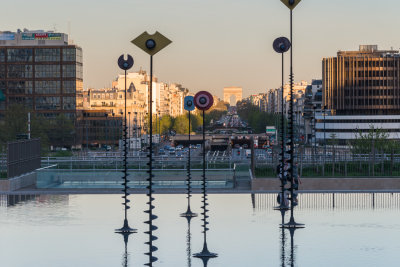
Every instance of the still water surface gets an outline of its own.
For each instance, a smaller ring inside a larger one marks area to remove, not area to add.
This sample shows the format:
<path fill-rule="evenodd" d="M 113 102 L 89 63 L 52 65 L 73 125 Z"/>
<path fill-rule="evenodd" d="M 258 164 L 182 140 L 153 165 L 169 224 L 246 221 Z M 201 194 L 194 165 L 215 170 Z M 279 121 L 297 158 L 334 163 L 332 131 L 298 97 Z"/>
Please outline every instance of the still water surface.
<path fill-rule="evenodd" d="M 251 196 L 252 195 L 210 195 L 210 230 L 207 235 L 209 251 L 218 253 L 218 257 L 209 261 L 208 267 L 288 266 L 398 266 L 400 261 L 400 194 L 327 194 L 304 194 L 300 196 L 300 206 L 296 208 L 295 215 L 297 221 L 306 224 L 306 228 L 295 232 L 292 245 L 289 231 L 280 229 L 281 217 L 279 212 L 272 210 L 276 196 L 267 194 Z M 146 208 L 146 195 L 131 195 L 132 207 L 129 211 L 129 220 L 130 226 L 138 229 L 138 233 L 131 235 L 127 246 L 128 263 L 124 265 L 125 248 L 122 236 L 114 233 L 114 229 L 122 226 L 123 212 L 120 195 L 50 195 L 34 196 L 29 200 L 17 202 L 3 195 L 0 199 L 0 265 L 9 267 L 30 266 L 76 266 L 112 266 L 142 266 L 147 262 L 146 247 L 147 236 L 143 232 L 147 230 L 144 222 L 147 218 L 143 212 Z M 155 212 L 159 218 L 154 223 L 160 228 L 155 232 L 159 239 L 155 243 L 159 250 L 155 254 L 159 259 L 155 266 L 177 267 L 186 266 L 198 267 L 203 266 L 201 260 L 187 256 L 202 250 L 201 222 L 199 217 L 193 219 L 190 225 L 191 238 L 188 243 L 188 222 L 178 215 L 186 210 L 186 195 L 156 195 L 156 207 Z M 200 214 L 200 195 L 194 195 L 192 202 L 192 210 Z M 289 218 L 287 213 L 285 220 Z"/>

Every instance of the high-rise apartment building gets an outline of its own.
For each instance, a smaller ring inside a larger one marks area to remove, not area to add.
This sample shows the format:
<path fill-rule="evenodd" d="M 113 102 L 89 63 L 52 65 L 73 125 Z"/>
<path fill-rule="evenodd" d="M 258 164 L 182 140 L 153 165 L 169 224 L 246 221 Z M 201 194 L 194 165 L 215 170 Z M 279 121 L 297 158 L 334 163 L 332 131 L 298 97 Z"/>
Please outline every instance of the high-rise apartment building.
<path fill-rule="evenodd" d="M 323 85 L 324 91 L 323 99 L 326 106 L 333 114 L 342 115 L 391 115 L 400 114 L 400 55 L 398 50 L 378 50 L 377 45 L 360 45 L 359 51 L 339 51 L 336 57 L 324 58 L 322 64 Z"/>
<path fill-rule="evenodd" d="M 42 30 L 36 31 L 29 31 L 25 29 L 24 31 L 19 30 L 16 32 L 0 32 L 0 95 L 4 95 L 4 101 L 0 101 L 0 119 L 4 114 L 6 109 L 13 104 L 21 104 L 28 108 L 38 115 L 48 118 L 56 118 L 60 113 L 71 119 L 76 119 L 76 108 L 83 104 L 83 97 L 82 50 L 79 46 L 68 43 L 68 35 L 63 33 L 47 32 Z"/>

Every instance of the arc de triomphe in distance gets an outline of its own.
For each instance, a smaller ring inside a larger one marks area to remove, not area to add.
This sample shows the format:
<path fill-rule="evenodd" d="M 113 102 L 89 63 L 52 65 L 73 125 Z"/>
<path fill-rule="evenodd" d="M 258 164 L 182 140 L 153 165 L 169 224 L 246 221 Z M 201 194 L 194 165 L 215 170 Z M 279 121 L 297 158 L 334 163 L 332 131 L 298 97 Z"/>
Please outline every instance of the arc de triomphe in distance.
<path fill-rule="evenodd" d="M 242 88 L 240 87 L 224 87 L 224 102 L 226 102 L 230 104 L 232 106 L 236 106 L 236 104 L 237 102 L 242 100 Z"/>

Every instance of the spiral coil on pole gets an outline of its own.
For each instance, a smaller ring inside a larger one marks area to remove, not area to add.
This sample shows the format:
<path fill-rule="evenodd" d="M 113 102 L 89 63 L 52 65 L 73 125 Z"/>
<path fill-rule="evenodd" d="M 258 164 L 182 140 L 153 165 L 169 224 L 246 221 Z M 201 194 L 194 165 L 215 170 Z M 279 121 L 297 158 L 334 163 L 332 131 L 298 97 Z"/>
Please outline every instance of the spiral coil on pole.
<path fill-rule="evenodd" d="M 125 200 L 122 204 L 124 207 L 124 223 L 122 228 L 114 230 L 115 232 L 123 234 L 136 232 L 136 229 L 130 228 L 128 223 L 127 214 L 127 210 L 130 209 L 128 196 L 130 195 L 128 192 L 129 187 L 128 184 L 131 180 L 128 180 L 127 159 L 128 154 L 127 143 L 127 129 L 126 106 L 126 79 L 127 71 L 133 64 L 133 60 L 128 54 L 128 59 L 129 60 L 125 61 L 122 55 L 119 59 L 119 64 L 121 68 L 125 70 L 125 110 L 123 128 L 123 143 L 124 147 L 123 156 L 124 157 L 123 162 L 124 162 L 123 175 L 122 179 L 123 179 L 122 185 L 123 187 L 122 192 L 125 194 L 121 197 Z"/>
<path fill-rule="evenodd" d="M 153 256 L 153 252 L 157 251 L 159 249 L 153 245 L 153 241 L 159 239 L 153 235 L 153 231 L 158 229 L 154 224 L 153 226 L 153 221 L 158 218 L 157 216 L 152 213 L 155 207 L 153 204 L 154 199 L 153 194 L 153 184 L 154 186 L 153 180 L 154 176 L 152 170 L 153 172 L 153 161 L 154 163 L 153 154 L 153 128 L 152 121 L 153 123 L 152 116 L 152 94 L 153 72 L 153 58 L 154 57 L 150 56 L 150 83 L 149 106 L 149 130 L 150 128 L 149 137 L 150 135 L 149 142 L 150 142 L 148 147 L 149 153 L 147 156 L 149 160 L 147 164 L 148 165 L 148 169 L 147 173 L 149 174 L 147 180 L 148 184 L 147 188 L 148 192 L 147 193 L 148 201 L 146 204 L 148 205 L 148 209 L 143 211 L 149 215 L 148 220 L 143 222 L 149 226 L 148 231 L 145 232 L 149 237 L 148 241 L 144 243 L 149 246 L 148 248 L 148 252 L 145 253 L 145 255 L 149 256 L 148 261 L 144 266 L 153 266 L 153 263 L 159 259 L 157 257 Z"/>
<path fill-rule="evenodd" d="M 187 168 L 187 176 L 186 180 L 187 188 L 187 210 L 186 212 L 181 214 L 180 216 L 182 217 L 186 217 L 188 221 L 189 223 L 191 219 L 191 218 L 197 216 L 197 214 L 192 212 L 190 206 L 190 200 L 192 196 L 191 177 L 191 153 L 190 142 L 191 138 L 190 133 L 190 120 L 191 118 L 190 113 L 190 109 L 188 113 L 189 117 L 188 139 L 189 141 L 188 155 Z"/>
<path fill-rule="evenodd" d="M 205 113 L 203 109 L 203 163 L 202 184 L 202 195 L 203 193 L 202 200 L 202 211 L 201 215 L 203 215 L 202 222 L 203 220 L 202 228 L 203 226 L 203 231 L 202 231 L 204 239 L 203 248 L 203 250 L 199 253 L 194 254 L 195 257 L 200 258 L 202 259 L 204 264 L 206 265 L 209 259 L 212 258 L 217 257 L 217 253 L 210 253 L 207 247 L 207 231 L 210 229 L 206 226 L 209 224 L 207 220 L 209 217 L 207 214 L 208 211 L 207 207 L 209 204 L 207 203 L 208 197 L 207 190 L 206 192 L 207 186 L 206 176 L 205 169 L 205 144 L 206 146 L 205 139 Z"/>

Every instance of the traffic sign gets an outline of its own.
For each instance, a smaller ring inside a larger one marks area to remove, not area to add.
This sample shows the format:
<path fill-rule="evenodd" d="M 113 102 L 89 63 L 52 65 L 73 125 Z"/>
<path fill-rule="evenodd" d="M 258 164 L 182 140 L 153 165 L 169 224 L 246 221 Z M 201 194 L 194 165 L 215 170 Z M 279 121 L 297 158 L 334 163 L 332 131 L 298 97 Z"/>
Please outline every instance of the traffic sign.
<path fill-rule="evenodd" d="M 289 9 L 293 10 L 300 2 L 302 0 L 281 0 L 282 3 L 286 5 Z"/>

